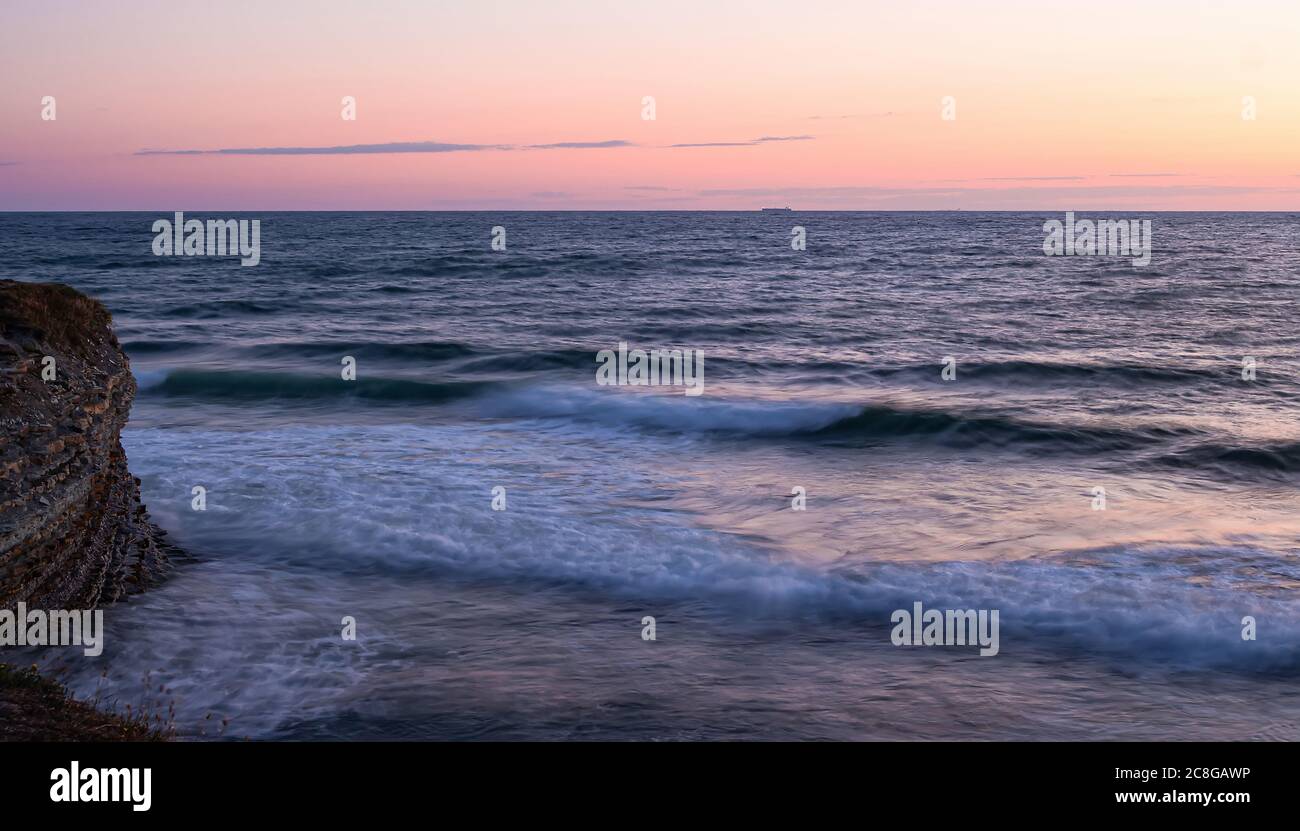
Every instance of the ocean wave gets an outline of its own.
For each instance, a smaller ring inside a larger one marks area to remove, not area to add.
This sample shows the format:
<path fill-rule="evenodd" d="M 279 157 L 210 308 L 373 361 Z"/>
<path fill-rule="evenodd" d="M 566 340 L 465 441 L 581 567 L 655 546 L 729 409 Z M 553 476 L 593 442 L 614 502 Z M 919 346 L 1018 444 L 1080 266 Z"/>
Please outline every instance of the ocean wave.
<path fill-rule="evenodd" d="M 575 387 L 533 386 L 497 392 L 482 401 L 483 412 L 493 417 L 538 419 L 563 418 L 594 422 L 612 426 L 627 426 L 686 433 L 720 432 L 757 436 L 785 436 L 818 431 L 852 416 L 859 409 L 852 404 L 717 400 L 707 398 L 632 392 L 615 389 L 584 389 Z"/>
<path fill-rule="evenodd" d="M 427 343 L 391 347 L 403 351 L 462 358 L 455 371 L 437 382 L 363 374 L 351 382 L 334 375 L 268 371 L 165 369 L 137 370 L 137 382 L 143 395 L 238 403 L 280 400 L 357 402 L 378 405 L 437 405 L 468 401 L 478 417 L 500 420 L 555 420 L 610 428 L 719 438 L 813 442 L 841 448 L 869 447 L 904 441 L 964 450 L 1012 450 L 1026 455 L 1091 454 L 1100 460 L 1111 454 L 1123 454 L 1127 464 L 1199 471 L 1218 478 L 1258 478 L 1260 474 L 1285 477 L 1300 472 L 1300 441 L 1240 444 L 1189 426 L 1055 423 L 1011 416 L 991 411 L 910 407 L 887 403 L 865 405 L 840 401 L 786 401 L 730 399 L 625 389 L 530 383 L 508 379 L 510 372 L 527 373 L 586 362 L 587 353 L 576 350 L 477 356 L 460 344 Z M 338 344 L 318 344 L 321 353 L 338 354 Z M 483 377 L 489 369 L 501 378 Z"/>
<path fill-rule="evenodd" d="M 1285 475 L 1300 473 L 1300 441 L 1286 441 L 1256 444 L 1232 444 L 1212 441 L 1160 455 L 1158 462 L 1176 468 L 1209 470 L 1232 476 L 1242 472 L 1250 478 L 1257 478 L 1260 474 Z"/>
<path fill-rule="evenodd" d="M 960 363 L 957 370 L 961 380 L 986 381 L 1013 381 L 1019 384 L 1034 382 L 1075 384 L 1080 383 L 1096 383 L 1128 388 L 1159 384 L 1181 384 L 1194 385 L 1217 380 L 1232 381 L 1236 371 L 1230 364 L 1222 371 L 1212 371 L 1207 369 L 1131 363 L 1078 363 L 1009 359 L 1005 360 Z M 875 370 L 875 374 L 881 377 L 924 375 L 937 381 L 940 377 L 938 364 L 908 365 Z"/>
<path fill-rule="evenodd" d="M 383 404 L 417 403 L 436 404 L 471 397 L 481 393 L 492 385 L 487 382 L 477 381 L 426 382 L 394 378 L 359 377 L 352 381 L 344 381 L 338 376 L 306 375 L 283 372 L 251 372 L 212 370 L 164 370 L 137 374 L 138 387 L 147 395 L 185 397 L 208 400 L 243 401 L 326 399 L 361 399 Z"/>
<path fill-rule="evenodd" d="M 183 544 L 235 564 L 255 562 L 268 569 L 320 570 L 333 576 L 384 574 L 402 580 L 453 578 L 593 589 L 622 597 L 711 603 L 727 614 L 817 619 L 884 630 L 863 635 L 886 643 L 890 612 L 920 601 L 929 609 L 1000 609 L 1003 656 L 1078 651 L 1089 656 L 1119 655 L 1176 664 L 1253 669 L 1300 669 L 1300 606 L 1292 597 L 1300 579 L 1300 553 L 1247 546 L 1129 546 L 1060 553 L 1026 560 L 988 562 L 888 563 L 853 560 L 828 569 L 785 560 L 740 538 L 697 527 L 688 519 L 629 501 L 648 484 L 623 466 L 601 465 L 604 447 L 567 445 L 563 460 L 541 445 L 526 451 L 495 432 L 455 425 L 390 425 L 231 432 L 143 429 L 127 435 L 128 451 L 139 464 L 151 504 Z M 164 512 L 166 494 L 188 494 L 193 469 L 217 483 L 205 512 Z M 510 510 L 492 511 L 486 496 L 493 482 L 509 485 Z M 1259 621 L 1259 640 L 1241 640 L 1243 616 Z M 604 494 L 597 521 L 593 520 L 592 493 Z"/>
<path fill-rule="evenodd" d="M 436 341 L 279 341 L 248 345 L 240 350 L 246 357 L 277 358 L 309 358 L 332 357 L 338 359 L 345 355 L 350 355 L 362 360 L 380 360 L 402 362 L 433 363 L 483 354 L 480 348 L 456 341 Z"/>
<path fill-rule="evenodd" d="M 963 450 L 1010 450 L 1029 455 L 1092 455 L 1096 463 L 1116 454 L 1132 467 L 1170 467 L 1200 472 L 1217 479 L 1257 481 L 1261 474 L 1284 478 L 1300 472 L 1300 441 L 1240 444 L 1189 426 L 1072 424 L 1043 422 L 979 411 L 910 408 L 888 404 L 859 405 L 847 403 L 720 400 L 679 395 L 633 394 L 611 390 L 523 386 L 486 389 L 481 410 L 492 417 L 565 419 L 596 424 L 684 434 L 711 434 L 739 438 L 817 442 L 837 447 L 871 447 L 904 440 Z"/>
<path fill-rule="evenodd" d="M 454 363 L 458 375 L 543 372 L 564 369 L 596 370 L 595 349 L 560 348 L 540 350 L 507 350 L 455 341 L 426 341 L 283 340 L 237 346 L 225 354 L 242 361 L 273 359 L 301 359 L 315 361 L 321 358 L 338 359 L 348 354 L 361 362 L 381 362 L 406 371 L 415 367 Z M 128 353 L 155 354 L 184 351 L 215 345 L 188 341 L 158 341 L 136 340 L 123 345 Z"/>
<path fill-rule="evenodd" d="M 594 374 L 596 366 L 596 350 L 576 349 L 553 349 L 549 350 L 506 352 L 477 356 L 458 365 L 457 372 L 494 374 L 506 372 L 515 373 L 527 373 L 569 369 L 580 369 Z"/>
<path fill-rule="evenodd" d="M 1190 428 L 1153 426 L 1140 428 L 1062 425 L 1032 422 L 994 414 L 905 408 L 887 404 L 864 405 L 848 403 L 723 400 L 679 395 L 641 394 L 615 390 L 585 390 L 578 388 L 524 387 L 498 393 L 484 401 L 485 411 L 497 417 L 532 418 L 566 418 L 684 433 L 728 433 L 742 436 L 808 438 L 841 444 L 867 443 L 914 437 L 958 447 L 995 446 L 1051 447 L 1081 452 L 1132 449 L 1198 434 Z"/>
<path fill-rule="evenodd" d="M 1092 453 L 1128 451 L 1199 434 L 1191 428 L 1156 426 L 1135 427 L 1058 424 L 1031 421 L 1002 415 L 972 411 L 931 410 L 899 408 L 887 405 L 864 406 L 857 412 L 816 431 L 817 436 L 848 445 L 898 438 L 921 438 L 937 444 L 960 448 L 984 448 L 1012 447 L 1029 451 Z"/>
<path fill-rule="evenodd" d="M 840 575 L 858 586 L 851 593 L 877 613 L 921 599 L 928 608 L 1000 608 L 1004 653 L 1034 644 L 1090 654 L 1130 657 L 1189 666 L 1288 671 L 1300 669 L 1300 607 L 1283 586 L 1300 582 L 1300 560 L 1296 554 L 1249 547 L 1143 545 L 1078 551 L 1011 562 L 984 563 L 894 564 L 860 567 Z M 1273 630 L 1251 642 L 1242 638 L 1243 620 L 1247 615 Z"/>

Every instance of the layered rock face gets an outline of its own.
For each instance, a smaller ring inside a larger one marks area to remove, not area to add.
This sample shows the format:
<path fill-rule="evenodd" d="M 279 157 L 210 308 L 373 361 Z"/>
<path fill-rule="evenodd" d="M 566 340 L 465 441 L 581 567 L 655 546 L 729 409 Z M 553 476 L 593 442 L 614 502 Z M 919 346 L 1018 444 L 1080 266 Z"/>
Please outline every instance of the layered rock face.
<path fill-rule="evenodd" d="M 136 387 L 125 355 L 110 327 L 111 318 L 104 306 L 65 286 L 0 280 L 0 607 L 13 608 L 19 600 L 36 609 L 90 609 L 151 585 L 165 573 L 171 548 L 140 502 L 139 481 L 130 475 L 120 437 Z"/>

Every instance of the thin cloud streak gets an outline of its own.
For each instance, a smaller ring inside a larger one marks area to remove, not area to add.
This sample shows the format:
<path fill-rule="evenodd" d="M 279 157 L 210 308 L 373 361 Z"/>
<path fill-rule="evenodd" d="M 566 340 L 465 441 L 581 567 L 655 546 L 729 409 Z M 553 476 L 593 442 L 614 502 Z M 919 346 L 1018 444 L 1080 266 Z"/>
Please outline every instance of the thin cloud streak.
<path fill-rule="evenodd" d="M 226 148 L 211 150 L 186 149 L 182 150 L 149 149 L 137 151 L 134 156 L 177 155 L 370 155 L 385 154 L 508 151 L 524 149 L 593 149 L 637 146 L 622 139 L 590 142 L 563 142 L 521 146 L 504 144 L 465 144 L 428 141 L 418 142 L 400 142 L 312 147 L 284 147 Z"/>
<path fill-rule="evenodd" d="M 509 145 L 460 144 L 427 141 L 423 142 L 399 142 L 313 147 L 285 147 L 227 148 L 212 150 L 139 150 L 135 155 L 147 156 L 154 155 L 361 155 L 380 154 L 469 152 L 512 149 Z"/>
<path fill-rule="evenodd" d="M 806 135 L 798 135 L 796 136 L 765 136 L 745 141 L 711 142 L 681 143 L 668 145 L 669 148 L 694 148 L 755 146 L 760 144 L 776 142 L 801 141 L 813 140 L 816 136 Z"/>
<path fill-rule="evenodd" d="M 608 140 L 593 142 L 560 142 L 556 143 L 527 145 L 527 149 L 595 149 L 629 147 L 638 146 L 631 142 L 623 140 Z"/>
<path fill-rule="evenodd" d="M 269 155 L 278 156 L 363 155 L 500 151 L 632 148 L 642 146 L 632 141 L 618 139 L 594 141 L 568 141 L 522 145 L 504 144 L 469 144 L 428 141 L 416 142 L 397 142 L 313 147 L 307 146 L 231 148 L 210 149 L 142 149 L 132 154 L 138 156 L 236 156 Z M 712 147 L 743 147 L 770 143 L 813 140 L 811 135 L 765 136 L 745 141 L 686 143 L 668 145 L 673 148 Z"/>

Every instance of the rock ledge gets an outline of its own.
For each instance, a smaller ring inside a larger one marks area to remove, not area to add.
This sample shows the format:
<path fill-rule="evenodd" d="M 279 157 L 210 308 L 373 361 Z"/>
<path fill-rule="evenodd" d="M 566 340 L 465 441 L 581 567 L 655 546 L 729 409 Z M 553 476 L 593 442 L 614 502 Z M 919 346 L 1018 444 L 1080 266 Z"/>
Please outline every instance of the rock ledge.
<path fill-rule="evenodd" d="M 120 438 L 136 388 L 127 359 L 111 329 L 111 317 L 103 305 L 66 286 L 0 280 L 0 607 L 12 608 L 21 600 L 34 609 L 91 609 L 152 585 L 166 573 L 171 548 L 140 502 L 139 481 L 130 475 Z M 55 377 L 45 378 L 52 356 Z"/>

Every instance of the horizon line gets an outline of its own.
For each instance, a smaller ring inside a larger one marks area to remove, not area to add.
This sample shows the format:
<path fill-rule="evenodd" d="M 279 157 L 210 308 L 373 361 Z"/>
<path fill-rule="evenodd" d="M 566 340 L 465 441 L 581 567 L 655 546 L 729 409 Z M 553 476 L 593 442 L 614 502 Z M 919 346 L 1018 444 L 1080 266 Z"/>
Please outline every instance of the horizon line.
<path fill-rule="evenodd" d="M 184 208 L 179 212 L 225 213 L 525 213 L 764 213 L 764 208 L 707 209 L 695 208 L 666 209 L 658 208 L 468 208 L 457 209 L 437 208 L 292 209 L 274 208 L 245 209 L 210 208 Z M 890 209 L 869 208 L 853 209 L 790 208 L 789 213 L 875 213 L 886 214 L 909 213 L 964 213 L 981 214 L 1004 213 L 1068 213 L 1082 214 L 1108 212 L 1117 213 L 1207 213 L 1238 214 L 1287 214 L 1300 213 L 1300 208 L 1264 210 L 1220 209 L 1158 209 L 1127 206 L 1111 208 L 1034 208 L 1012 209 L 938 208 Z M 178 211 L 175 207 L 163 209 L 47 209 L 40 210 L 0 209 L 0 214 L 112 213 L 173 214 Z"/>

